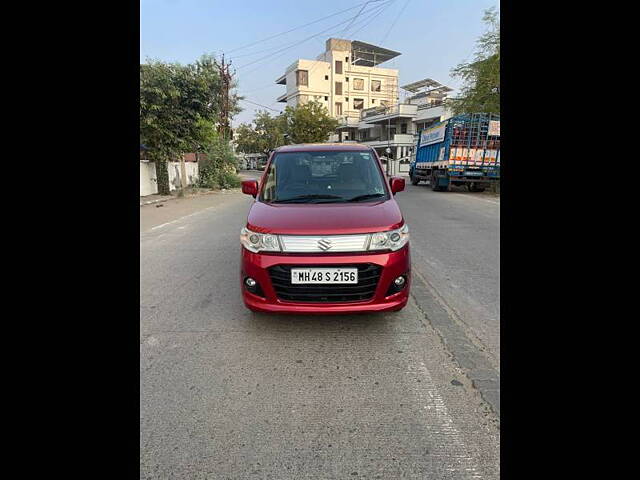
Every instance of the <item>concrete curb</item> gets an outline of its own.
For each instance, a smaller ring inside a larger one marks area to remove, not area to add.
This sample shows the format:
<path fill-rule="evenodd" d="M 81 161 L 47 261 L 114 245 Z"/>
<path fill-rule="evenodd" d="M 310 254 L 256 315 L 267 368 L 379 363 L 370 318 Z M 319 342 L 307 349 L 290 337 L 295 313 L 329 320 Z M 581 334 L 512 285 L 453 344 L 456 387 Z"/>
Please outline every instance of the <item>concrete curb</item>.
<path fill-rule="evenodd" d="M 150 201 L 142 202 L 141 201 L 140 206 L 143 206 L 152 204 L 165 202 L 169 200 L 172 200 L 172 198 L 168 198 L 164 199 L 158 199 Z"/>
<path fill-rule="evenodd" d="M 453 319 L 434 296 L 422 278 L 414 274 L 410 293 L 427 321 L 431 324 L 441 338 L 443 343 L 457 364 L 462 368 L 476 390 L 478 390 L 482 398 L 500 419 L 500 375 L 467 336 L 462 327 Z"/>
<path fill-rule="evenodd" d="M 141 207 L 147 205 L 166 202 L 167 201 L 181 199 L 179 198 L 186 199 L 201 196 L 214 194 L 219 193 L 224 193 L 236 191 L 240 191 L 240 188 L 232 188 L 228 189 L 214 190 L 187 195 L 183 197 L 173 196 L 166 198 L 158 199 L 139 203 Z"/>

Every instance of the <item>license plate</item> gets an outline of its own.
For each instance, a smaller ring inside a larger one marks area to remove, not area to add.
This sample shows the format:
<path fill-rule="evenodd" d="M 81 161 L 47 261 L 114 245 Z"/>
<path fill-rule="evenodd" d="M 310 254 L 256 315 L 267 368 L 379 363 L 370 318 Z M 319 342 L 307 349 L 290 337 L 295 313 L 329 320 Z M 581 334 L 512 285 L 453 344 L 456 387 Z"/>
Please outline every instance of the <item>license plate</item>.
<path fill-rule="evenodd" d="M 300 268 L 291 270 L 291 284 L 358 284 L 358 272 L 357 268 Z"/>

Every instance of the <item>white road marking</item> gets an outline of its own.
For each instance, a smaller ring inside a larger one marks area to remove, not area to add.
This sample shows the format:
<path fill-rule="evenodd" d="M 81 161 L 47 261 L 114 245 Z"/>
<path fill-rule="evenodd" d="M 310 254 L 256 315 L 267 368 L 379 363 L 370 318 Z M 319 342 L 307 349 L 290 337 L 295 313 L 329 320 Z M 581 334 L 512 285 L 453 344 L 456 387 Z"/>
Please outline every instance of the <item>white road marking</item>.
<path fill-rule="evenodd" d="M 421 377 L 423 381 L 419 383 L 415 382 L 411 382 L 413 392 L 416 396 L 423 404 L 423 408 L 427 410 L 439 420 L 439 431 L 435 432 L 444 435 L 450 440 L 446 445 L 441 445 L 434 447 L 437 449 L 442 449 L 442 452 L 432 452 L 443 457 L 456 458 L 460 461 L 460 470 L 467 472 L 471 475 L 471 478 L 482 478 L 482 477 L 472 456 L 463 441 L 460 432 L 458 431 L 442 397 L 438 391 L 428 370 L 424 362 L 419 362 L 420 366 L 409 365 L 409 372 L 413 374 L 417 374 Z"/>
<path fill-rule="evenodd" d="M 218 207 L 218 205 L 214 205 L 185 216 L 179 218 L 169 222 L 167 222 L 153 227 L 149 230 L 154 230 L 173 224 L 178 222 L 182 220 L 199 214 L 212 209 Z M 182 226 L 184 227 L 178 227 L 182 229 L 186 227 Z"/>
<path fill-rule="evenodd" d="M 467 198 L 473 198 L 489 203 L 500 205 L 500 204 L 499 200 L 498 202 L 491 200 L 483 198 L 481 198 L 477 196 L 473 196 L 464 194 L 456 193 L 452 193 L 452 195 L 454 195 Z"/>

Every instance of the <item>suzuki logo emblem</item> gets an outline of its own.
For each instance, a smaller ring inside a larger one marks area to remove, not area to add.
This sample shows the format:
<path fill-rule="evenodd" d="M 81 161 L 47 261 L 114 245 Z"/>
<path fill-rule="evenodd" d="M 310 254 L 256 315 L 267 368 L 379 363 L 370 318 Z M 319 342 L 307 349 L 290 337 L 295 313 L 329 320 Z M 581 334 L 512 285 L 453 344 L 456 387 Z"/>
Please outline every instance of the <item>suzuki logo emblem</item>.
<path fill-rule="evenodd" d="M 331 241 L 327 239 L 322 239 L 317 242 L 318 244 L 318 246 L 321 250 L 326 251 L 331 248 Z"/>

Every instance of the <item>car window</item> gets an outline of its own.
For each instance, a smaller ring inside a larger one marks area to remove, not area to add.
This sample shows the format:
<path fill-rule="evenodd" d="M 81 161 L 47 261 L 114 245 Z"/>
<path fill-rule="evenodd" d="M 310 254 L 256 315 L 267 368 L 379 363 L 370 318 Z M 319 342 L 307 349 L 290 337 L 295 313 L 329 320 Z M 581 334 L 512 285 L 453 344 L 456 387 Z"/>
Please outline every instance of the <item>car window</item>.
<path fill-rule="evenodd" d="M 266 202 L 309 203 L 328 203 L 354 201 L 378 201 L 388 199 L 388 193 L 385 187 L 384 178 L 375 158 L 369 151 L 319 151 L 317 152 L 291 152 L 275 153 L 265 179 L 265 186 L 259 200 Z"/>

